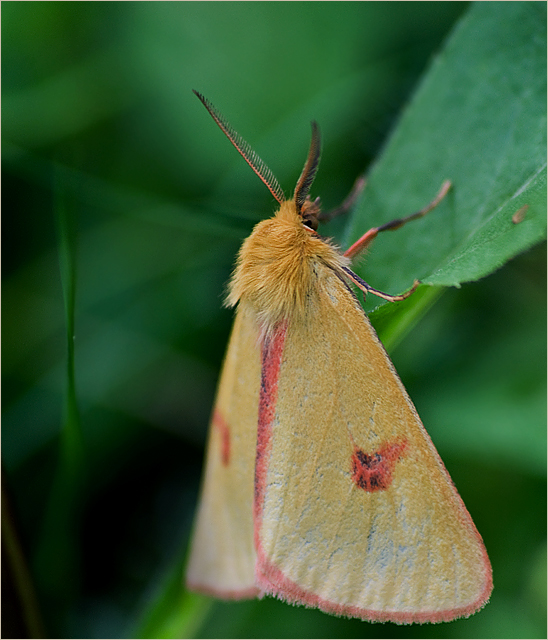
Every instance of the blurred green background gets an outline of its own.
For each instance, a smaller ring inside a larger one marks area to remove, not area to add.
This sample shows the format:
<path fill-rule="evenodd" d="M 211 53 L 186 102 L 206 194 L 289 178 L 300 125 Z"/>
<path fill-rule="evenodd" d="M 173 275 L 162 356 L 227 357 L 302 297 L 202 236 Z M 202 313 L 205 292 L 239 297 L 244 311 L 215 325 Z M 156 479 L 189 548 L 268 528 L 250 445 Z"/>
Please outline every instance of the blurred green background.
<path fill-rule="evenodd" d="M 328 209 L 342 201 L 355 179 L 377 157 L 421 77 L 452 30 L 472 8 L 461 2 L 224 2 L 2 2 L 3 323 L 3 490 L 2 637 L 461 637 L 546 637 L 546 505 L 545 472 L 546 253 L 543 243 L 516 257 L 494 274 L 458 289 L 447 289 L 391 355 L 486 544 L 493 565 L 495 588 L 490 604 L 474 617 L 449 624 L 401 627 L 341 619 L 271 600 L 226 604 L 188 595 L 182 590 L 181 571 L 197 497 L 208 418 L 233 314 L 220 306 L 236 251 L 256 221 L 272 213 L 272 198 L 216 128 L 190 90 L 202 90 L 267 162 L 288 194 L 306 156 L 311 118 L 321 122 L 324 154 L 314 189 Z M 336 221 L 331 231 L 342 243 L 345 222 Z M 365 264 L 368 282 L 381 288 Z M 396 234 L 385 241 L 398 248 Z"/>

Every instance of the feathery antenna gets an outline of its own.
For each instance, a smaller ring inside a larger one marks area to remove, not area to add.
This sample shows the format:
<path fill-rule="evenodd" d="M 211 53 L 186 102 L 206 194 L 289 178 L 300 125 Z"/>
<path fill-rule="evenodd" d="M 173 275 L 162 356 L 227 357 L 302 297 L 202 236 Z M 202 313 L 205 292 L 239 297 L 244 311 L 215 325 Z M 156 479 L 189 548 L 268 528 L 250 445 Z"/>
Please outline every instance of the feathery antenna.
<path fill-rule="evenodd" d="M 253 150 L 250 146 L 232 127 L 222 115 L 207 98 L 197 91 L 192 90 L 204 105 L 217 124 L 229 139 L 240 154 L 267 187 L 280 205 L 285 199 L 284 193 L 275 176 L 264 162 Z"/>
<path fill-rule="evenodd" d="M 301 174 L 296 184 L 294 195 L 297 211 L 300 213 L 308 195 L 318 169 L 321 152 L 321 138 L 318 124 L 312 120 L 312 136 L 308 156 Z"/>

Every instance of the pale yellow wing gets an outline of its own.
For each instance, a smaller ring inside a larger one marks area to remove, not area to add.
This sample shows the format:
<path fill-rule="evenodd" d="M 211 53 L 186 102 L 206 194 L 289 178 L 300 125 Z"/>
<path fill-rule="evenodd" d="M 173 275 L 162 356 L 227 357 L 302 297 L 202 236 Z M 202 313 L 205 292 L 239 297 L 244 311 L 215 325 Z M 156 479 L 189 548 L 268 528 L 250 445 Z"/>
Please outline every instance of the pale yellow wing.
<path fill-rule="evenodd" d="M 257 580 L 263 589 L 282 598 L 333 613 L 373 620 L 391 620 L 397 622 L 437 622 L 471 614 L 486 603 L 492 588 L 491 569 L 484 545 L 471 519 L 389 359 L 361 308 L 343 283 L 321 264 L 317 289 L 309 300 L 309 321 L 289 323 L 285 337 L 279 331 L 272 340 L 282 345 L 279 371 L 265 360 L 262 373 L 273 378 L 261 396 L 261 405 L 275 402 L 272 423 L 259 425 L 260 443 L 268 458 L 259 480 L 258 503 L 255 511 L 258 546 Z"/>
<path fill-rule="evenodd" d="M 260 381 L 260 350 L 258 344 L 258 333 L 253 313 L 241 304 L 237 312 L 220 380 L 210 428 L 205 471 L 199 506 L 194 529 L 187 571 L 187 583 L 190 588 L 224 598 L 243 598 L 256 596 L 259 590 L 255 587 L 254 570 L 256 555 L 254 550 L 252 509 L 255 456 L 257 435 L 257 418 Z"/>

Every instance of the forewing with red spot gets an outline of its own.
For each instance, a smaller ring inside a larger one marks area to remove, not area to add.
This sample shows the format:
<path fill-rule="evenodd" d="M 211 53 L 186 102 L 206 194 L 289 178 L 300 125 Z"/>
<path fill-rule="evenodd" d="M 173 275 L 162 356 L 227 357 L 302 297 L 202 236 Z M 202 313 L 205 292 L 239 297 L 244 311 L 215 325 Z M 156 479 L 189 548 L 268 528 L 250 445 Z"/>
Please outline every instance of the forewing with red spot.
<path fill-rule="evenodd" d="M 256 596 L 258 592 L 253 576 L 256 556 L 253 541 L 253 519 L 254 463 L 256 451 L 258 406 L 261 371 L 258 331 L 254 313 L 244 305 L 239 305 L 221 377 L 210 429 L 205 472 L 187 570 L 187 582 L 190 588 L 220 597 L 237 599 Z"/>
<path fill-rule="evenodd" d="M 397 622 L 435 622 L 472 614 L 486 602 L 492 587 L 490 567 L 483 543 L 396 373 L 366 317 L 343 283 L 334 275 L 318 271 L 322 279 L 308 301 L 311 320 L 289 322 L 286 332 L 277 331 L 263 349 L 262 370 L 269 384 L 262 384 L 260 404 L 270 408 L 260 416 L 258 445 L 263 454 L 256 478 L 254 511 L 258 586 L 291 602 L 318 607 L 327 612 L 373 620 L 391 620 Z"/>

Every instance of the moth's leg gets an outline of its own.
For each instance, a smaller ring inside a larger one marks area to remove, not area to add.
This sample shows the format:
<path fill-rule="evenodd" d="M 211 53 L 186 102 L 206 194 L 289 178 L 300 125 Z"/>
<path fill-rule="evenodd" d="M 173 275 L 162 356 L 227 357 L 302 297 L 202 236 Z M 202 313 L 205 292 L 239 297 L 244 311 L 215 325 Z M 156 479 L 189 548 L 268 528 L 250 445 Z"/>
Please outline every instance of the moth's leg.
<path fill-rule="evenodd" d="M 344 253 L 345 257 L 353 258 L 362 251 L 369 246 L 376 236 L 382 231 L 393 230 L 397 229 L 411 221 L 422 217 L 436 207 L 445 196 L 451 187 L 451 182 L 447 179 L 442 185 L 436 197 L 425 207 L 419 211 L 403 218 L 396 219 L 378 227 L 369 230 L 350 247 Z"/>
<path fill-rule="evenodd" d="M 347 267 L 342 267 L 342 268 L 346 275 L 362 292 L 365 300 L 366 293 L 371 293 L 376 296 L 391 302 L 394 302 L 403 300 L 410 296 L 417 288 L 421 284 L 419 280 L 415 280 L 411 288 L 407 291 L 398 295 L 394 295 L 388 294 L 373 288 L 356 274 Z"/>

